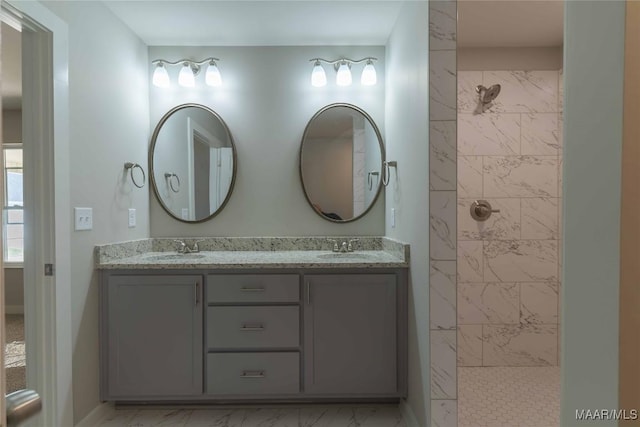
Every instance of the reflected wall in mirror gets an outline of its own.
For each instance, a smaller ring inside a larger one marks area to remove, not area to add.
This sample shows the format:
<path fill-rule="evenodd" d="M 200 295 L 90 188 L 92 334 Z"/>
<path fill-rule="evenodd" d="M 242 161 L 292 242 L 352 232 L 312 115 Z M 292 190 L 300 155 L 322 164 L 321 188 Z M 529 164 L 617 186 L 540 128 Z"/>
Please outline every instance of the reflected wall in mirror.
<path fill-rule="evenodd" d="M 370 210 L 380 193 L 382 166 L 384 159 L 384 146 L 380 132 L 371 117 L 361 109 L 352 104 L 330 104 L 316 113 L 309 122 L 303 135 L 300 152 L 300 175 L 305 196 L 315 212 L 325 219 L 336 222 L 348 222 L 360 218 Z"/>
<path fill-rule="evenodd" d="M 230 131 L 219 115 L 205 106 L 196 104 L 183 104 L 172 109 L 162 117 L 155 129 L 152 138 L 149 161 L 154 192 L 165 211 L 178 220 L 185 222 L 200 222 L 210 219 L 221 211 L 227 202 L 232 192 L 236 173 L 236 150 Z"/>

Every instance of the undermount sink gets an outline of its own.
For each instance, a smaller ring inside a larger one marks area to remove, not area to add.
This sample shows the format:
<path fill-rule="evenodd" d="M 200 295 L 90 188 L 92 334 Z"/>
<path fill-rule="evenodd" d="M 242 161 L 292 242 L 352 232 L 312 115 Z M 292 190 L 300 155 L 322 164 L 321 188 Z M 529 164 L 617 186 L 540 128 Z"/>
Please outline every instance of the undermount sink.
<path fill-rule="evenodd" d="M 147 257 L 148 260 L 157 261 L 181 260 L 189 261 L 190 260 L 201 259 L 205 257 L 205 255 L 196 253 L 181 254 L 171 253 L 169 254 L 155 255 Z"/>
<path fill-rule="evenodd" d="M 342 252 L 333 252 L 329 253 L 317 255 L 318 258 L 327 259 L 365 259 L 369 257 L 364 254 L 358 253 L 346 252 L 340 253 Z"/>

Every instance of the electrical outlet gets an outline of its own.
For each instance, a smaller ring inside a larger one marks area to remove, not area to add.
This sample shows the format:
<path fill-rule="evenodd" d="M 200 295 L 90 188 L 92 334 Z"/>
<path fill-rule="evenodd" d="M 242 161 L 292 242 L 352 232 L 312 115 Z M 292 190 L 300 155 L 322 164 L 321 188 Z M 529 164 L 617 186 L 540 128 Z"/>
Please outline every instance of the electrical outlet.
<path fill-rule="evenodd" d="M 77 207 L 74 208 L 75 224 L 75 231 L 91 230 L 93 222 L 92 217 L 92 208 L 82 208 Z"/>
<path fill-rule="evenodd" d="M 189 218 L 189 210 L 186 208 L 182 208 L 181 213 L 181 218 L 184 220 L 188 220 Z"/>
<path fill-rule="evenodd" d="M 129 228 L 133 228 L 136 227 L 136 209 L 134 208 L 130 208 L 132 209 L 128 209 L 128 224 Z"/>

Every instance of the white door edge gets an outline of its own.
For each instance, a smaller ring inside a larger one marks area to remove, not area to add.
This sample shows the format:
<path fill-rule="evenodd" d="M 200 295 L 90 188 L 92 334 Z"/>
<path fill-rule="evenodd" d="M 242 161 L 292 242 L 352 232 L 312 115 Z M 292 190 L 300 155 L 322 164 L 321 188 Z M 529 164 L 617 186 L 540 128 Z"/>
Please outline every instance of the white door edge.
<path fill-rule="evenodd" d="M 43 403 L 43 413 L 27 425 L 73 426 L 72 371 L 72 339 L 70 273 L 70 229 L 68 91 L 68 25 L 39 2 L 5 1 L 4 8 L 11 11 L 26 24 L 35 30 L 28 39 L 29 47 L 33 54 L 23 54 L 23 115 L 38 114 L 45 119 L 31 123 L 31 137 L 37 136 L 42 142 L 35 147 L 24 147 L 25 162 L 33 164 L 38 174 L 26 174 L 25 179 L 25 195 L 32 194 L 33 215 L 24 221 L 31 221 L 32 237 L 25 240 L 25 263 L 25 283 L 35 283 L 37 286 L 25 286 L 25 326 L 27 353 L 27 385 L 40 393 Z M 44 263 L 54 263 L 56 274 L 52 277 L 44 277 Z M 27 81 L 39 81 L 41 91 L 29 90 Z M 41 64 L 52 63 L 53 69 Z M 41 109 L 34 112 L 31 108 Z"/>

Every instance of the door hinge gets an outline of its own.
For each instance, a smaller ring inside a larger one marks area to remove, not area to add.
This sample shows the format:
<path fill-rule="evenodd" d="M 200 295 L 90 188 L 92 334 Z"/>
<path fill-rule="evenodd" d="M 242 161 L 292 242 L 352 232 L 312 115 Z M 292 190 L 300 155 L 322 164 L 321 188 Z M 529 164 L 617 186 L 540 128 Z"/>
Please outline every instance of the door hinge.
<path fill-rule="evenodd" d="M 54 274 L 54 265 L 52 264 L 45 264 L 44 267 L 44 275 L 47 276 L 53 276 Z"/>

